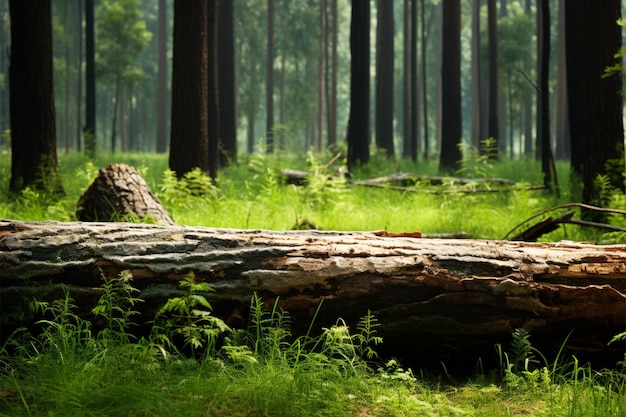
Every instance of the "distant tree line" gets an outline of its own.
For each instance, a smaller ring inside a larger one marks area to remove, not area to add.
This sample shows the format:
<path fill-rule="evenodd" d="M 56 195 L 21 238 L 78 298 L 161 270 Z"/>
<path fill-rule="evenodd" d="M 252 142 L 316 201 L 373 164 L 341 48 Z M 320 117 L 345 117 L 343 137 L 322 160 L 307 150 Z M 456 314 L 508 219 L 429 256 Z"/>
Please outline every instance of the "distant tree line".
<path fill-rule="evenodd" d="M 7 88 L 0 89 L 0 130 L 11 132 L 14 190 L 36 181 L 32 166 L 50 165 L 54 171 L 56 148 L 92 154 L 101 150 L 170 152 L 170 166 L 180 175 L 197 165 L 215 178 L 218 167 L 236 161 L 238 151 L 285 151 L 302 153 L 311 148 L 319 151 L 346 139 L 349 165 L 367 164 L 373 144 L 389 158 L 438 158 L 442 172 L 454 172 L 461 166 L 463 145 L 480 148 L 484 140 L 491 139 L 490 158 L 530 156 L 541 159 L 545 185 L 554 187 L 554 158 L 571 158 L 572 169 L 584 183 L 583 201 L 592 202 L 599 198 L 592 185 L 598 174 L 606 173 L 607 162 L 623 156 L 623 105 L 621 69 L 605 74 L 606 69 L 620 65 L 614 56 L 621 49 L 621 2 L 614 0 L 599 5 L 590 1 L 538 0 L 453 0 L 442 2 L 423 0 L 326 0 L 314 3 L 303 0 L 184 0 L 149 2 L 134 0 L 11 0 L 0 3 L 0 79 Z M 29 88 L 51 94 L 42 117 L 33 106 L 37 102 L 26 94 Z M 47 132 L 36 136 L 47 144 L 24 161 L 23 150 L 33 148 L 35 124 Z M 44 64 L 46 69 L 36 74 L 21 68 Z M 29 19 L 48 19 L 36 29 Z M 616 176 L 614 185 L 623 188 L 623 181 Z M 32 104 L 20 107 L 20 99 Z M 22 49 L 34 51 L 29 58 Z"/>

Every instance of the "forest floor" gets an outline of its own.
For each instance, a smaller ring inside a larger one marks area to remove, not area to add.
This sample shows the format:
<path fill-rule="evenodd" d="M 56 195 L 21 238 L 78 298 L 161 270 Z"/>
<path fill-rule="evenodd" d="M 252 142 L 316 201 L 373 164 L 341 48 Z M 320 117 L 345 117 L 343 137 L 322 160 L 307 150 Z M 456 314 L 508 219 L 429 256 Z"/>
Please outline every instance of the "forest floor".
<path fill-rule="evenodd" d="M 198 296 L 204 289 L 190 279 L 183 292 L 151 325 L 150 337 L 132 338 L 134 294 L 131 281 L 121 276 L 103 285 L 103 296 L 90 317 L 77 316 L 70 297 L 45 305 L 32 300 L 21 318 L 26 327 L 10 337 L 3 334 L 0 349 L 0 416 L 283 416 L 306 415 L 333 416 L 589 416 L 626 416 L 626 363 L 615 364 L 613 369 L 595 369 L 573 357 L 545 358 L 532 347 L 532 336 L 518 331 L 507 346 L 496 345 L 489 361 L 498 365 L 485 370 L 481 362 L 469 365 L 476 371 L 470 376 L 449 375 L 443 362 L 439 372 L 409 369 L 393 359 L 375 356 L 380 345 L 376 317 L 365 316 L 357 328 L 349 328 L 340 320 L 321 334 L 295 338 L 290 334 L 288 312 L 262 308 L 262 299 L 251 299 L 250 328 L 238 331 L 227 331 Z M 167 156 L 154 154 L 102 155 L 94 162 L 74 154 L 60 156 L 60 171 L 66 194 L 60 198 L 30 188 L 17 196 L 7 193 L 10 170 L 10 155 L 0 152 L 0 219 L 75 221 L 75 203 L 97 174 L 99 168 L 113 161 L 136 166 L 177 223 L 200 226 L 286 230 L 313 225 L 324 230 L 387 230 L 391 232 L 459 233 L 476 238 L 501 239 L 524 220 L 549 208 L 577 200 L 570 190 L 567 163 L 558 163 L 562 195 L 528 188 L 541 183 L 540 166 L 534 161 L 489 161 L 478 157 L 466 161 L 462 176 L 478 178 L 500 177 L 514 181 L 516 185 L 493 191 L 490 185 L 444 183 L 443 187 L 420 182 L 409 190 L 355 186 L 334 176 L 340 163 L 321 172 L 333 155 L 311 155 L 307 158 L 255 155 L 242 157 L 238 166 L 221 170 L 215 187 L 207 177 L 195 171 L 179 181 L 167 168 Z M 353 180 L 381 177 L 399 171 L 424 175 L 437 175 L 436 163 L 389 162 L 375 156 L 371 163 L 353 172 Z M 546 240 L 624 241 L 623 233 L 599 231 L 568 225 L 540 238 Z M 283 184 L 281 168 L 301 169 L 310 173 L 307 187 Z M 613 208 L 626 209 L 626 197 L 608 187 L 605 195 Z M 626 222 L 620 216 L 611 215 L 610 222 L 618 226 Z M 3 312 L 3 321 L 19 319 Z"/>

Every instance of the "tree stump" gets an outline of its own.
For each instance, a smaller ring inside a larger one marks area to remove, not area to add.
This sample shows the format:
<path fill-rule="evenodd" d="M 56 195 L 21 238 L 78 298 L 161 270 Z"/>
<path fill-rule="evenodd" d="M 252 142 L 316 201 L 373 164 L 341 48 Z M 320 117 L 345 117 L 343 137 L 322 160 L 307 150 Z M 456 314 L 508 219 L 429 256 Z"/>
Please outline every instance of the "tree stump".
<path fill-rule="evenodd" d="M 23 307 L 25 300 L 34 298 L 47 301 L 63 297 L 62 285 L 67 287 L 87 315 L 101 293 L 102 275 L 115 278 L 122 270 L 129 270 L 144 302 L 136 306 L 143 312 L 139 320 L 149 321 L 167 299 L 182 294 L 177 284 L 190 272 L 217 290 L 206 295 L 216 314 L 232 325 L 244 326 L 251 295 L 258 293 L 270 307 L 275 299 L 291 316 L 295 334 L 305 333 L 319 305 L 323 301 L 315 322 L 317 328 L 331 326 L 339 316 L 353 326 L 370 309 L 382 324 L 379 330 L 387 353 L 409 361 L 451 365 L 454 360 L 472 367 L 479 355 L 484 361 L 495 358 L 494 343 L 508 343 L 515 328 L 524 328 L 532 333 L 531 342 L 549 358 L 554 358 L 570 331 L 566 352 L 612 366 L 624 356 L 624 342 L 606 346 L 610 338 L 626 329 L 626 245 L 602 246 L 574 243 L 538 243 L 474 240 L 427 239 L 376 232 L 266 231 L 118 223 L 80 223 L 0 221 L 0 303 L 4 314 Z"/>
<path fill-rule="evenodd" d="M 83 221 L 120 221 L 124 216 L 135 213 L 140 219 L 149 219 L 160 225 L 174 225 L 175 223 L 162 205 L 157 197 L 152 193 L 144 180 L 135 168 L 124 164 L 111 164 L 104 168 L 100 169 L 99 174 L 93 182 L 80 198 L 77 204 L 77 219 Z"/>

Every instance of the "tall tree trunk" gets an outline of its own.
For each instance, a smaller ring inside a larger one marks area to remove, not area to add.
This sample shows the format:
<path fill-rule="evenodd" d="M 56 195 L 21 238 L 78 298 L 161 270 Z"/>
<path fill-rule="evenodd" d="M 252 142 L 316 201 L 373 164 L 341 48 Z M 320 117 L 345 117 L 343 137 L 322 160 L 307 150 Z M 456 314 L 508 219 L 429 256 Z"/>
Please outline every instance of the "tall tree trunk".
<path fill-rule="evenodd" d="M 523 155 L 532 155 L 533 151 L 533 116 L 532 111 L 533 107 L 532 102 L 532 94 L 529 94 L 524 100 L 524 144 Z M 528 16 L 532 14 L 531 0 L 525 0 L 525 12 Z M 525 69 L 529 72 L 530 65 L 526 64 Z"/>
<path fill-rule="evenodd" d="M 582 29 L 584 39 L 582 47 L 584 56 L 582 66 L 584 71 L 582 88 L 584 96 L 583 177 L 583 202 L 605 205 L 607 196 L 594 184 L 598 175 L 607 174 L 606 163 L 617 156 L 624 139 L 623 123 L 622 73 L 607 77 L 601 77 L 606 68 L 616 63 L 615 54 L 622 46 L 621 28 L 616 23 L 621 17 L 621 1 L 612 0 L 603 3 L 602 7 L 590 2 L 584 2 L 584 19 Z M 619 189 L 624 190 L 623 177 L 620 175 L 611 177 L 611 185 Z M 604 221 L 604 216 L 594 217 L 595 213 L 588 213 L 588 217 L 597 220 Z M 620 172 L 624 171 L 622 158 Z"/>
<path fill-rule="evenodd" d="M 572 190 L 579 190 L 578 182 L 582 180 L 584 153 L 584 122 L 585 116 L 584 111 L 584 94 L 582 86 L 584 72 L 581 63 L 584 59 L 583 46 L 583 35 L 584 9 L 582 1 L 565 1 L 565 28 L 566 34 L 565 45 L 566 49 L 567 93 L 571 148 L 571 157 L 570 161 L 572 174 Z"/>
<path fill-rule="evenodd" d="M 220 1 L 218 31 L 218 51 L 219 57 L 218 64 L 220 116 L 220 135 L 221 143 L 219 155 L 220 159 L 220 166 L 226 166 L 236 162 L 237 158 L 236 102 L 235 75 L 235 59 L 234 50 L 235 46 L 234 33 L 234 20 L 233 1 L 224 0 Z"/>
<path fill-rule="evenodd" d="M 11 26 L 11 59 L 9 70 L 11 137 L 11 170 L 10 189 L 16 193 L 31 185 L 58 193 L 64 192 L 58 175 L 56 144 L 56 128 L 53 79 L 51 5 L 50 0 L 9 0 Z"/>
<path fill-rule="evenodd" d="M 428 31 L 425 25 L 425 0 L 421 0 L 421 10 L 420 10 L 422 34 L 421 39 L 421 50 L 422 54 L 421 59 L 422 69 L 421 73 L 422 95 L 422 105 L 423 117 L 422 123 L 424 127 L 424 158 L 426 161 L 429 157 L 430 140 L 429 135 L 428 104 L 427 83 L 427 58 L 426 50 L 428 38 Z"/>
<path fill-rule="evenodd" d="M 439 169 L 443 173 L 455 173 L 460 166 L 461 152 L 459 146 L 461 142 L 462 134 L 461 89 L 461 37 L 460 33 L 461 21 L 461 11 L 460 0 L 447 0 L 442 3 L 442 43 L 445 49 L 441 51 L 442 57 L 442 123 L 441 151 Z"/>
<path fill-rule="evenodd" d="M 111 128 L 111 152 L 115 154 L 116 148 L 116 131 L 117 131 L 116 127 L 117 123 L 118 109 L 121 93 L 121 82 L 119 74 L 116 79 L 114 90 L 113 106 L 113 110 Z"/>
<path fill-rule="evenodd" d="M 393 130 L 394 74 L 394 27 L 393 2 L 385 0 L 378 0 L 376 63 L 376 143 L 379 148 L 384 149 L 388 157 L 394 157 L 395 153 L 393 138 L 394 128 Z"/>
<path fill-rule="evenodd" d="M 208 127 L 207 112 L 208 100 L 207 96 L 208 90 L 207 17 L 208 5 L 206 1 L 193 2 L 186 0 L 174 0 L 174 29 L 173 46 L 171 140 L 169 166 L 179 177 L 196 167 L 205 172 L 209 171 L 208 150 Z"/>
<path fill-rule="evenodd" d="M 76 148 L 77 152 L 81 152 L 83 150 L 82 137 L 82 83 L 83 49 L 83 0 L 76 0 L 78 6 L 76 26 L 77 30 L 76 42 L 77 60 L 76 101 Z"/>
<path fill-rule="evenodd" d="M 71 151 L 71 139 L 70 116 L 70 70 L 71 66 L 70 57 L 70 49 L 69 44 L 70 40 L 69 33 L 69 7 L 68 0 L 64 0 L 63 6 L 64 8 L 63 15 L 64 13 L 64 31 L 65 43 L 64 47 L 65 57 L 65 116 L 64 114 L 65 127 L 64 131 L 65 135 L 65 152 L 68 153 Z"/>
<path fill-rule="evenodd" d="M 472 108 L 471 113 L 472 126 L 471 131 L 471 142 L 474 147 L 479 148 L 480 142 L 483 138 L 483 132 L 481 132 L 481 110 L 482 112 L 481 87 L 480 50 L 480 0 L 472 0 L 472 28 L 471 32 L 472 36 L 471 41 L 471 74 L 472 72 L 471 85 L 472 99 L 471 104 Z"/>
<path fill-rule="evenodd" d="M 256 106 L 256 102 L 252 93 L 247 98 L 246 116 L 247 124 L 247 153 L 251 155 L 254 151 L 255 133 Z M 251 76 L 250 85 L 252 86 L 256 86 L 256 75 L 257 67 L 251 59 L 250 64 L 250 78 Z"/>
<path fill-rule="evenodd" d="M 156 153 L 165 153 L 167 150 L 167 59 L 167 0 L 159 0 L 158 7 L 158 58 L 157 81 L 157 134 Z"/>
<path fill-rule="evenodd" d="M 414 154 L 412 147 L 411 120 L 412 111 L 411 80 L 411 30 L 411 8 L 412 0 L 404 0 L 403 41 L 403 156 L 410 159 Z"/>
<path fill-rule="evenodd" d="M 411 138 L 412 160 L 418 161 L 419 145 L 419 139 L 420 135 L 419 128 L 419 98 L 418 84 L 417 80 L 418 76 L 417 37 L 417 15 L 418 17 L 417 8 L 418 0 L 411 0 L 411 32 L 410 36 L 411 42 L 411 54 L 410 52 L 411 60 L 411 107 L 411 131 Z M 427 153 L 425 153 L 425 157 L 427 157 Z"/>
<path fill-rule="evenodd" d="M 89 158 L 95 158 L 96 150 L 96 96 L 95 73 L 95 54 L 94 15 L 94 0 L 85 0 L 85 44 L 86 58 L 85 76 L 86 82 L 85 113 L 86 117 L 84 129 L 85 153 Z"/>
<path fill-rule="evenodd" d="M 207 102 L 208 122 L 208 174 L 215 183 L 217 178 L 217 174 L 219 158 L 218 156 L 220 139 L 220 123 L 221 115 L 219 91 L 218 70 L 218 20 L 219 10 L 222 2 L 219 0 L 208 0 L 207 21 L 207 39 L 208 71 L 207 75 L 208 81 Z"/>
<path fill-rule="evenodd" d="M 327 126 L 328 146 L 335 144 L 337 140 L 337 81 L 338 59 L 337 50 L 338 52 L 338 9 L 337 0 L 331 0 L 332 30 L 331 66 L 331 75 L 329 104 Z"/>
<path fill-rule="evenodd" d="M 370 7 L 369 0 L 353 0 L 352 9 L 350 39 L 351 63 L 350 98 L 350 111 L 347 136 L 348 150 L 348 167 L 352 168 L 358 164 L 364 164 L 368 162 L 370 156 L 369 149 L 370 125 Z"/>
<path fill-rule="evenodd" d="M 319 152 L 323 149 L 324 113 L 324 109 L 325 93 L 326 89 L 325 84 L 326 52 L 326 35 L 327 31 L 326 12 L 326 0 L 320 0 L 320 29 L 319 50 L 318 73 L 318 134 L 316 147 Z"/>
<path fill-rule="evenodd" d="M 550 95 L 549 86 L 550 40 L 550 14 L 549 1 L 544 0 L 538 5 L 537 14 L 537 24 L 540 29 L 538 40 L 539 72 L 539 89 L 538 112 L 539 116 L 538 121 L 538 130 L 537 135 L 540 139 L 541 149 L 541 161 L 543 182 L 546 187 L 552 188 L 552 178 L 551 161 L 552 155 L 550 131 L 550 110 L 549 99 Z"/>
<path fill-rule="evenodd" d="M 274 150 L 273 128 L 274 124 L 273 107 L 273 77 L 274 55 L 274 0 L 267 0 L 267 46 L 266 69 L 266 152 L 271 154 Z"/>
<path fill-rule="evenodd" d="M 570 157 L 569 138 L 569 133 L 567 105 L 567 79 L 565 45 L 566 40 L 565 35 L 565 0 L 559 0 L 558 9 L 558 31 L 557 54 L 557 98 L 556 121 L 556 148 L 555 157 L 558 159 L 566 159 Z"/>
<path fill-rule="evenodd" d="M 499 92 L 498 85 L 499 81 L 498 74 L 498 45 L 497 22 L 497 15 L 496 0 L 487 0 L 488 8 L 488 30 L 489 52 L 489 97 L 488 104 L 489 108 L 488 123 L 488 130 L 487 134 L 489 138 L 492 138 L 499 142 Z M 498 149 L 498 145 L 493 148 Z"/>

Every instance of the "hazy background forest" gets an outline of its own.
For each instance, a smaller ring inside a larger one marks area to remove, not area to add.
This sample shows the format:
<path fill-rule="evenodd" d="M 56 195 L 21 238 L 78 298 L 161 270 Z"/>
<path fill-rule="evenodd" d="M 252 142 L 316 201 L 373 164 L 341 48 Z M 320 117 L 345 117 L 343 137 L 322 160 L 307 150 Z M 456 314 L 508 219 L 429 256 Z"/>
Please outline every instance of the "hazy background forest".
<path fill-rule="evenodd" d="M 167 100 L 168 116 L 171 81 L 173 2 L 150 0 L 95 0 L 95 32 L 97 99 L 96 137 L 98 150 L 111 150 L 112 129 L 120 138 L 116 151 L 157 152 L 157 137 L 164 134 L 169 142 L 169 116 L 164 124 L 158 122 L 158 99 Z M 284 139 L 284 149 L 303 154 L 312 146 L 317 146 L 321 121 L 323 145 L 345 139 L 349 108 L 350 49 L 350 1 L 338 0 L 334 11 L 331 0 L 327 1 L 324 79 L 325 99 L 323 115 L 319 117 L 318 92 L 320 85 L 320 5 L 306 0 L 274 0 L 273 98 L 274 128 Z M 537 64 L 535 1 L 502 0 L 498 2 L 500 139 L 501 151 L 515 158 L 534 152 Z M 244 152 L 261 149 L 266 133 L 266 88 L 268 9 L 267 0 L 234 0 L 234 19 L 237 133 L 238 149 Z M 53 0 L 54 76 L 58 148 L 68 152 L 82 151 L 83 142 L 85 77 L 82 73 L 85 63 L 84 11 L 84 1 Z M 419 156 L 435 157 L 438 153 L 441 121 L 441 99 L 442 1 L 425 0 L 417 2 L 417 75 Z M 472 128 L 472 30 L 473 7 L 479 6 L 480 67 L 485 81 L 488 61 L 486 1 L 463 0 L 461 18 L 462 137 L 465 142 L 478 146 L 478 141 L 487 137 Z M 550 106 L 552 115 L 552 144 L 558 158 L 569 157 L 567 130 L 556 111 L 561 102 L 559 83 L 562 49 L 562 15 L 559 11 L 562 1 L 551 0 Z M 403 78 L 405 2 L 394 0 L 393 109 L 394 143 L 397 155 L 402 155 L 405 115 Z M 0 6 L 0 131 L 4 132 L 0 145 L 8 144 L 9 118 L 8 83 L 8 46 L 10 42 L 8 0 L 2 0 Z M 371 16 L 371 69 L 372 121 L 376 120 L 375 94 L 378 2 L 373 1 Z M 328 126 L 328 107 L 332 94 L 331 85 L 333 41 L 332 30 L 337 23 L 336 126 Z M 166 53 L 167 95 L 157 96 L 160 39 L 165 41 Z M 114 127 L 115 80 L 119 72 L 124 86 Z M 108 55 L 114 42 L 127 42 L 135 47 L 121 51 L 128 57 Z M 128 66 L 120 67 L 120 60 L 129 59 Z M 159 15 L 159 7 L 166 7 L 165 15 Z M 486 94 L 486 82 L 482 82 L 482 95 Z"/>

